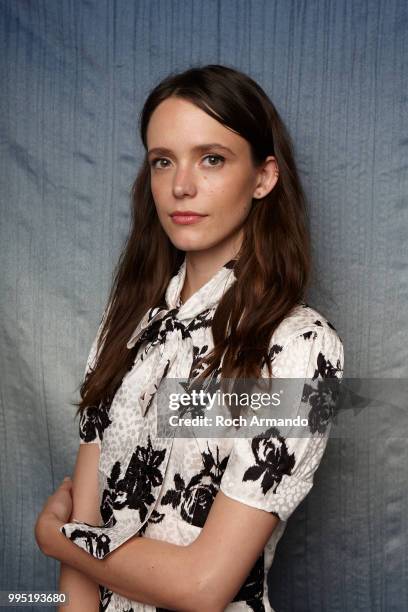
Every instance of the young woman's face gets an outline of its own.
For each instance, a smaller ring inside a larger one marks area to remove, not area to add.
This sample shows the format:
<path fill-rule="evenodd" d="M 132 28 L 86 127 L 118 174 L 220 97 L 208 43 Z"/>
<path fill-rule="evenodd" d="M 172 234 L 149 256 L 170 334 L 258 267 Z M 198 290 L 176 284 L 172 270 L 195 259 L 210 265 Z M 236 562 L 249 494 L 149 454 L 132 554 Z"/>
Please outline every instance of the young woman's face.
<path fill-rule="evenodd" d="M 151 116 L 147 131 L 148 159 L 151 172 L 151 189 L 160 221 L 171 242 L 178 248 L 185 251 L 221 250 L 234 255 L 239 249 L 242 238 L 242 227 L 250 210 L 252 198 L 259 183 L 259 171 L 252 164 L 249 143 L 239 135 L 225 127 L 202 110 L 187 100 L 171 96 L 159 104 Z M 196 222 L 187 224 L 179 222 L 171 215 L 176 211 L 192 211 L 203 216 Z"/>

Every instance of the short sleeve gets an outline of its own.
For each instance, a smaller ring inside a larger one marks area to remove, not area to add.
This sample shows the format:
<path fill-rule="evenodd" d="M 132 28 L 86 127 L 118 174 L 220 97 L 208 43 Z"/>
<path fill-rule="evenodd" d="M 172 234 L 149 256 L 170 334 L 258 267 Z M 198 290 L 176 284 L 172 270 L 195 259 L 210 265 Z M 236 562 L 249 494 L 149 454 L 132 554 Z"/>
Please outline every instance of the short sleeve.
<path fill-rule="evenodd" d="M 108 407 L 101 403 L 99 406 L 87 406 L 80 415 L 79 420 L 79 436 L 80 444 L 85 444 L 96 443 L 100 448 L 103 437 L 103 433 L 105 429 L 110 423 L 108 412 Z M 84 381 L 90 370 L 94 367 L 97 354 L 97 345 L 104 323 L 104 316 L 99 325 L 96 336 L 93 341 L 88 356 L 84 373 L 83 379 Z"/>
<path fill-rule="evenodd" d="M 316 416 L 316 404 L 306 402 L 306 408 L 309 412 L 309 435 L 297 438 L 285 437 L 276 426 L 252 437 L 235 438 L 226 468 L 221 480 L 220 487 L 224 494 L 238 501 L 274 514 L 282 521 L 286 521 L 312 488 L 314 476 L 324 454 L 331 427 L 331 422 L 320 423 Z M 342 341 L 333 328 L 315 326 L 296 334 L 283 346 L 274 346 L 274 356 L 272 360 L 272 376 L 279 378 L 294 378 L 318 381 L 328 378 L 342 378 L 344 365 L 344 354 Z M 303 390 L 301 398 L 305 397 Z"/>

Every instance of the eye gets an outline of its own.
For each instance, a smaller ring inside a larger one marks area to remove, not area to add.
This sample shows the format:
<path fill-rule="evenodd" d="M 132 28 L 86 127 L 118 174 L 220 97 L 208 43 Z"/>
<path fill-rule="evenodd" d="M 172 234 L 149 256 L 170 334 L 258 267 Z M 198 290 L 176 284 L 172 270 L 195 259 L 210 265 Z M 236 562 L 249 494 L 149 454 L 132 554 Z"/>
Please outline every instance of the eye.
<path fill-rule="evenodd" d="M 150 166 L 155 169 L 164 169 L 169 167 L 170 163 L 168 159 L 164 158 L 160 158 L 156 157 L 158 158 L 153 158 L 150 162 Z M 202 159 L 209 159 L 209 167 L 215 167 L 221 165 L 226 159 L 222 156 L 214 154 L 208 154 Z"/>
<path fill-rule="evenodd" d="M 170 161 L 165 158 L 153 158 L 150 162 L 151 167 L 161 169 L 168 167 L 167 165 L 163 166 L 157 166 L 156 163 L 158 162 L 162 162 L 162 161 L 166 162 Z"/>
<path fill-rule="evenodd" d="M 213 154 L 209 154 L 205 156 L 204 159 L 209 159 L 214 160 L 217 162 L 222 162 L 220 163 L 210 163 L 210 166 L 216 166 L 221 165 L 221 163 L 225 161 L 225 158 L 222 156 Z"/>

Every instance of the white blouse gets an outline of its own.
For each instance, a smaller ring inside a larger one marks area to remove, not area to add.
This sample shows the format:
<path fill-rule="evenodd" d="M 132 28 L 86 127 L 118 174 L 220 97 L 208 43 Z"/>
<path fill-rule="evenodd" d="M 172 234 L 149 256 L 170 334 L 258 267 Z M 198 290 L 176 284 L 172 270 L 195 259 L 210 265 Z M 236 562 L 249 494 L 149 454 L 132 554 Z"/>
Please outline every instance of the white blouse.
<path fill-rule="evenodd" d="M 317 407 L 309 405 L 312 427 L 309 437 L 287 438 L 275 427 L 268 430 L 266 438 L 252 437 L 230 438 L 173 437 L 161 438 L 156 437 L 157 405 L 156 392 L 163 377 L 191 379 L 203 371 L 197 367 L 197 360 L 211 351 L 213 344 L 211 322 L 220 298 L 235 280 L 234 269 L 235 260 L 230 260 L 203 286 L 182 305 L 179 299 L 186 273 L 186 259 L 170 281 L 165 294 L 166 308 L 149 308 L 126 345 L 130 349 L 138 344 L 134 365 L 125 375 L 110 405 L 87 408 L 79 420 L 80 444 L 97 443 L 100 447 L 99 478 L 100 510 L 104 525 L 95 526 L 75 520 L 61 527 L 61 533 L 97 559 L 103 558 L 136 534 L 180 545 L 188 545 L 196 539 L 204 524 L 218 490 L 241 503 L 272 513 L 280 519 L 265 547 L 239 591 L 226 610 L 235 611 L 273 612 L 268 598 L 267 579 L 277 544 L 285 529 L 288 518 L 312 488 L 314 474 L 323 456 L 329 435 L 330 425 L 321 414 L 311 414 Z M 274 377 L 320 380 L 329 377 L 342 378 L 344 363 L 343 344 L 332 324 L 304 302 L 300 302 L 279 325 L 271 338 L 269 354 Z M 100 610 L 149 612 L 164 609 L 130 600 L 100 585 Z M 94 364 L 97 340 L 102 328 L 102 321 L 87 360 L 86 372 Z M 261 376 L 269 376 L 265 363 Z"/>

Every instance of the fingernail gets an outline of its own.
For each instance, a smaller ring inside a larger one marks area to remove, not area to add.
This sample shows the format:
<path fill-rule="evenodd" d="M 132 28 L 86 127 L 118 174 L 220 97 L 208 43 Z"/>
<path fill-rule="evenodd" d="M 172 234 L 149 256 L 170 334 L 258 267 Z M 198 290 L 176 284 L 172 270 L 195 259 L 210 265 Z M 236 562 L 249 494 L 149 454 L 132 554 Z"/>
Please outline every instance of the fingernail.
<path fill-rule="evenodd" d="M 66 481 L 71 479 L 69 478 L 71 477 L 67 476 L 62 480 Z"/>

